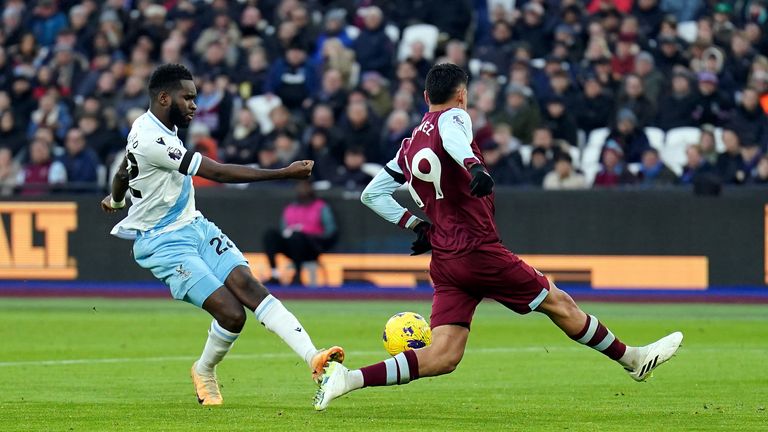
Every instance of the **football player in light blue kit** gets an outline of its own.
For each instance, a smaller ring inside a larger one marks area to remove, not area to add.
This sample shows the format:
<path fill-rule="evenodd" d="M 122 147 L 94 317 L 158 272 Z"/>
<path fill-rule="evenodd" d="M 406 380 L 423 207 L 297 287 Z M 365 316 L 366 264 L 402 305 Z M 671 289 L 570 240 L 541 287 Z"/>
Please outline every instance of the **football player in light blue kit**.
<path fill-rule="evenodd" d="M 133 251 L 136 263 L 149 270 L 169 287 L 174 298 L 188 302 L 209 312 L 213 318 L 202 355 L 192 366 L 191 375 L 199 403 L 203 405 L 221 405 L 223 401 L 217 381 L 215 369 L 238 337 L 246 320 L 245 308 L 253 312 L 260 323 L 276 334 L 310 366 L 314 379 L 319 378 L 329 360 L 342 361 L 345 354 L 340 347 L 318 350 L 298 320 L 252 274 L 242 253 L 220 229 L 196 210 L 191 176 L 197 175 L 220 183 L 242 183 L 278 179 L 301 179 L 310 177 L 313 161 L 298 161 L 285 168 L 270 170 L 258 169 L 237 165 L 220 164 L 194 151 L 187 151 L 177 135 L 178 128 L 186 128 L 193 118 L 196 108 L 195 99 L 197 94 L 191 73 L 182 65 L 169 64 L 158 67 L 149 79 L 150 109 L 135 121 L 128 136 L 124 161 L 112 182 L 111 194 L 102 200 L 102 209 L 110 214 L 124 208 L 126 194 L 130 191 L 132 203 L 125 218 L 114 227 L 111 234 L 121 238 L 134 240 Z"/>

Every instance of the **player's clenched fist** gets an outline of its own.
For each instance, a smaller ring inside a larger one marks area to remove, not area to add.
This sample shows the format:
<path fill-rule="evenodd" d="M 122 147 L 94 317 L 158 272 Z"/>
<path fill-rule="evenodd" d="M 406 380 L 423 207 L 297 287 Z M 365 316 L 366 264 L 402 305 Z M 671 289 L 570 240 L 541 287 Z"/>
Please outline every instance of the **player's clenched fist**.
<path fill-rule="evenodd" d="M 288 178 L 301 179 L 306 179 L 311 175 L 312 169 L 314 165 L 314 161 L 310 160 L 303 160 L 299 161 L 296 161 L 290 164 L 286 169 Z"/>

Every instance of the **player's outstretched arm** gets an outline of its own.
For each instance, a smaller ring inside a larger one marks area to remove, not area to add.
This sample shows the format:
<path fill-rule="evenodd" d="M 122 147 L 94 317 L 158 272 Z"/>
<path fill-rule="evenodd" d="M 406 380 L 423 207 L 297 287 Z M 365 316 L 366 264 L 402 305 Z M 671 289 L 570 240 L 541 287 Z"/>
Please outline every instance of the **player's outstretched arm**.
<path fill-rule="evenodd" d="M 202 161 L 196 175 L 214 181 L 221 183 L 248 183 L 261 181 L 285 179 L 307 179 L 310 175 L 315 161 L 307 160 L 297 161 L 284 168 L 276 169 L 259 169 L 241 165 L 229 164 L 221 164 L 207 157 L 202 157 Z"/>
<path fill-rule="evenodd" d="M 127 160 L 125 157 L 112 181 L 111 190 L 111 194 L 104 198 L 101 203 L 102 210 L 108 213 L 113 213 L 125 207 L 125 197 L 129 187 L 129 174 L 127 168 Z"/>

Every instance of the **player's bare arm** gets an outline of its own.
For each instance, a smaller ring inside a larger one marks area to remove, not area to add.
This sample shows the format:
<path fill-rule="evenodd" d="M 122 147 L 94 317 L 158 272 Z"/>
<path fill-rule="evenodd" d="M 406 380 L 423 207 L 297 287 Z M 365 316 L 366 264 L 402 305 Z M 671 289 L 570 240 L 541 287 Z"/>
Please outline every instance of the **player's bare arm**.
<path fill-rule="evenodd" d="M 112 181 L 111 190 L 111 194 L 105 197 L 101 202 L 101 207 L 104 212 L 109 213 L 114 213 L 125 207 L 125 197 L 129 187 L 129 174 L 127 170 L 127 160 L 124 158 Z"/>
<path fill-rule="evenodd" d="M 231 164 L 221 164 L 207 157 L 203 157 L 200 167 L 197 172 L 197 176 L 221 183 L 247 183 L 272 180 L 289 179 L 307 179 L 310 175 L 315 161 L 307 160 L 303 160 L 294 162 L 286 167 L 278 169 L 259 169 L 241 165 Z"/>

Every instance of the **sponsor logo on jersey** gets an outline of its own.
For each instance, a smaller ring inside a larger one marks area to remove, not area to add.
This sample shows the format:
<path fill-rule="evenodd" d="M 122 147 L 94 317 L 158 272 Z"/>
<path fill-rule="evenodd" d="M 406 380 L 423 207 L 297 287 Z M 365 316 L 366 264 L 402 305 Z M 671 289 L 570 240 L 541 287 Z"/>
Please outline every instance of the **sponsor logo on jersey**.
<path fill-rule="evenodd" d="M 181 159 L 182 155 L 181 150 L 177 148 L 173 147 L 169 147 L 168 150 L 168 156 L 173 160 L 177 160 Z"/>
<path fill-rule="evenodd" d="M 162 145 L 166 145 L 162 137 L 159 137 L 155 142 Z"/>
<path fill-rule="evenodd" d="M 465 124 L 462 118 L 458 115 L 454 115 L 452 118 L 453 122 L 463 129 L 465 129 Z"/>
<path fill-rule="evenodd" d="M 175 268 L 176 275 L 182 280 L 185 280 L 191 277 L 191 272 L 185 269 L 184 269 L 182 264 L 181 264 Z"/>

